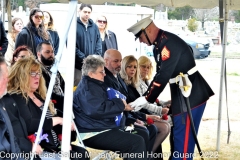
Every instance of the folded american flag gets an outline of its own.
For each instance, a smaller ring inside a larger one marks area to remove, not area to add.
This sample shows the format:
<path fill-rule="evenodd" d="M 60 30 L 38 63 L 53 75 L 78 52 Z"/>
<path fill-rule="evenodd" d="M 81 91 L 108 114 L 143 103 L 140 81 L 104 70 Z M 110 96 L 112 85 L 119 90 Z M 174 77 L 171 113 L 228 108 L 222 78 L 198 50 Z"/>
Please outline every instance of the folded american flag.
<path fill-rule="evenodd" d="M 118 98 L 126 100 L 126 96 L 125 96 L 121 93 L 118 91 L 114 89 L 109 87 L 110 88 L 107 88 L 108 99 L 110 99 L 110 100 L 114 98 Z M 117 126 L 119 126 L 121 121 L 122 115 L 123 117 L 123 111 L 121 114 L 115 117 L 115 122 Z"/>

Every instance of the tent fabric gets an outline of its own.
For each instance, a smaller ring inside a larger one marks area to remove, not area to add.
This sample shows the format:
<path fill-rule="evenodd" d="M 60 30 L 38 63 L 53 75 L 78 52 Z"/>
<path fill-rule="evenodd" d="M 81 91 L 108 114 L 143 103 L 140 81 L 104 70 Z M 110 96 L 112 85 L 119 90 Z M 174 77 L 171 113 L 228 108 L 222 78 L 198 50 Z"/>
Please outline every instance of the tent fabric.
<path fill-rule="evenodd" d="M 139 5 L 146 6 L 155 6 L 161 4 L 163 4 L 170 7 L 182 7 L 188 5 L 189 5 L 194 8 L 200 8 L 204 9 L 211 8 L 218 6 L 219 6 L 219 0 L 201 0 L 203 1 L 195 0 L 78 0 L 79 3 L 85 3 L 95 5 L 101 5 L 108 1 L 108 2 L 124 4 L 130 4 L 135 3 Z M 230 10 L 238 10 L 240 7 L 240 0 L 226 0 Z M 63 2 L 67 3 L 70 1 L 66 0 L 58 0 L 59 2 Z"/>

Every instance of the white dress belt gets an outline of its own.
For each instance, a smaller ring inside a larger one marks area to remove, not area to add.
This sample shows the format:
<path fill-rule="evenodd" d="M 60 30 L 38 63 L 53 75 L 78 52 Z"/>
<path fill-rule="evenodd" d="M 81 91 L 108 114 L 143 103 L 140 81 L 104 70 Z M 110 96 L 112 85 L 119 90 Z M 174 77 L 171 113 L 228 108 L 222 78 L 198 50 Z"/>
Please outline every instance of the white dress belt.
<path fill-rule="evenodd" d="M 197 67 L 195 66 L 187 72 L 188 75 L 192 75 L 193 74 L 197 71 Z M 175 83 L 177 83 L 179 80 L 179 76 L 174 77 L 176 78 L 171 78 L 169 81 L 170 84 Z"/>

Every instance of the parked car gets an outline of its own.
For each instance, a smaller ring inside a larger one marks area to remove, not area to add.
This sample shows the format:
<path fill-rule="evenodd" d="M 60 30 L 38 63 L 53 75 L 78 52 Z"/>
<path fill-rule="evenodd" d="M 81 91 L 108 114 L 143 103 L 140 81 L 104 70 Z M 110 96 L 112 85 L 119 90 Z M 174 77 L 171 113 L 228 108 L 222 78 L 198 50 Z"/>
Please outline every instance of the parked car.
<path fill-rule="evenodd" d="M 205 42 L 197 39 L 194 40 L 192 36 L 192 38 L 190 37 L 181 37 L 189 46 L 192 49 L 194 58 L 197 59 L 202 59 L 208 57 L 210 55 L 211 51 L 209 50 L 210 44 L 209 42 Z"/>

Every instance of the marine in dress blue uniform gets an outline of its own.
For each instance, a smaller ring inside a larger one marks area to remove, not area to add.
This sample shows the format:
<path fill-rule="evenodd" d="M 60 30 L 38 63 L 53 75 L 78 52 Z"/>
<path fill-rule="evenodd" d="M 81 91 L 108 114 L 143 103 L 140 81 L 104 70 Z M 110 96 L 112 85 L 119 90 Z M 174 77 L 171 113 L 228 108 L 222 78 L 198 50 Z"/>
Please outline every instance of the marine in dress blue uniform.
<path fill-rule="evenodd" d="M 148 45 L 154 45 L 154 56 L 157 66 L 157 72 L 146 93 L 131 104 L 132 107 L 137 107 L 149 103 L 153 103 L 169 82 L 170 84 L 172 105 L 170 109 L 172 114 L 173 121 L 172 136 L 174 140 L 171 145 L 172 149 L 171 151 L 172 155 L 170 159 L 178 160 L 182 159 L 191 160 L 194 156 L 190 156 L 194 151 L 195 142 L 190 124 L 190 120 L 187 112 L 186 99 L 183 95 L 179 87 L 179 74 L 182 73 L 186 75 L 190 81 L 192 87 L 190 88 L 189 92 L 190 94 L 188 98 L 190 102 L 190 106 L 196 131 L 197 132 L 199 127 L 200 121 L 206 105 L 206 101 L 214 94 L 211 88 L 198 71 L 195 62 L 192 51 L 188 45 L 180 38 L 176 35 L 158 28 L 151 19 L 150 17 L 147 17 L 138 22 L 127 30 L 132 32 L 139 41 L 147 44 Z"/>

